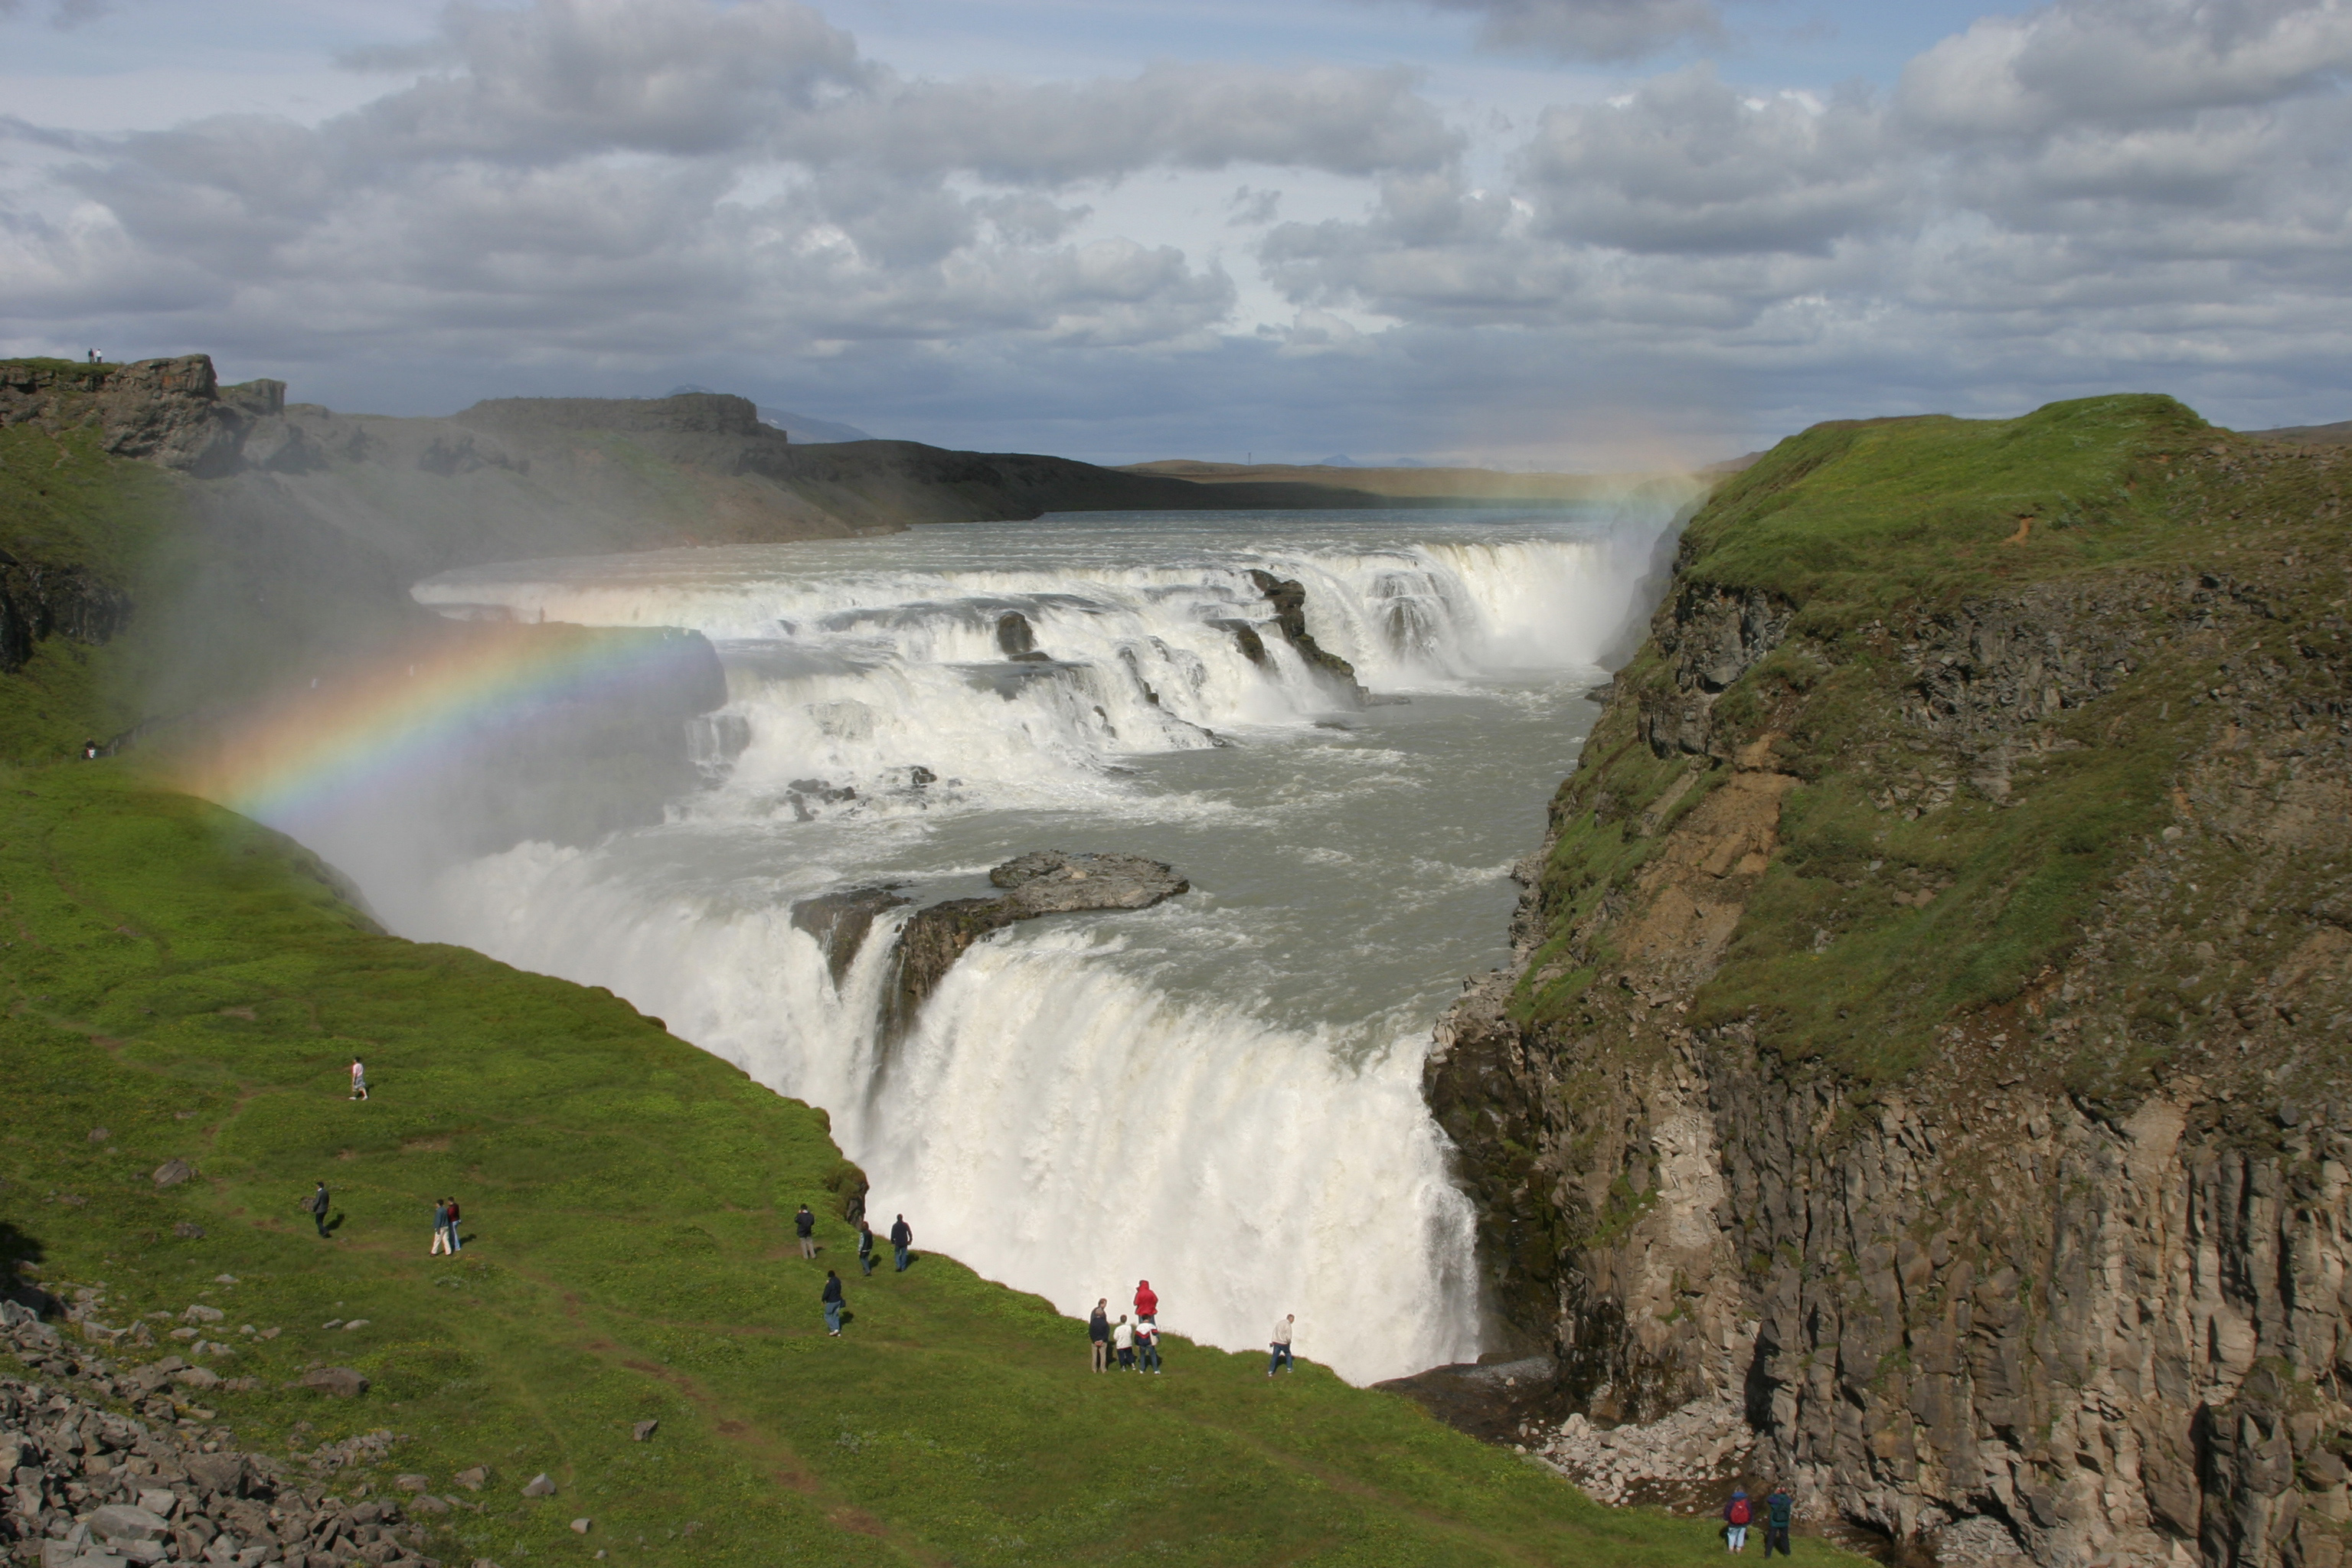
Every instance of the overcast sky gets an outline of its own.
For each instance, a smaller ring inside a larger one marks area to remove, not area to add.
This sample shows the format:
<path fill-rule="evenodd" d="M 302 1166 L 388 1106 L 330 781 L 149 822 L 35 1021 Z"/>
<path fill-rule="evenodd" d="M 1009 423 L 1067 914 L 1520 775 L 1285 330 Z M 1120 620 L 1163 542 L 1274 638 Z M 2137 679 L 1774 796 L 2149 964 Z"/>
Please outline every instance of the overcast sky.
<path fill-rule="evenodd" d="M 2352 418 L 2352 0 L 2065 0 L 2032 9 L 1906 0 L 0 0 L 0 350 L 123 358 L 205 350 L 228 377 L 282 376 L 296 397 L 363 412 L 436 413 L 511 394 L 650 395 L 698 383 L 895 437 L 1095 458 L 1402 456 L 1593 468 L 1728 455 L 1822 418 L 1928 411 L 1999 416 L 2093 391 L 2161 389 L 2239 428 Z"/>

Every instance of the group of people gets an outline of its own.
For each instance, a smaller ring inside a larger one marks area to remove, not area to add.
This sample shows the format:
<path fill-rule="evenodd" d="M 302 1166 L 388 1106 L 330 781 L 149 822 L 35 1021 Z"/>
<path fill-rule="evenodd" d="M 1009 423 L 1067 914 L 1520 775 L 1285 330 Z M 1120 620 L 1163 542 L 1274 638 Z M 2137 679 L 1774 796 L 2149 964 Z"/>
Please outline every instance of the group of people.
<path fill-rule="evenodd" d="M 1121 1313 L 1115 1324 L 1109 1320 L 1107 1298 L 1099 1299 L 1089 1319 L 1088 1328 L 1093 1372 L 1109 1371 L 1115 1354 L 1118 1370 L 1160 1373 L 1162 1369 L 1157 1322 L 1158 1299 L 1148 1279 L 1139 1281 L 1134 1300 L 1135 1318 Z"/>
<path fill-rule="evenodd" d="M 436 1200 L 434 1210 L 434 1241 L 427 1256 L 443 1254 L 455 1255 L 461 1250 L 460 1224 L 460 1206 L 455 1197 L 446 1197 Z"/>
<path fill-rule="evenodd" d="M 1793 1515 L 1793 1499 L 1784 1487 L 1776 1485 L 1763 1501 L 1764 1551 L 1767 1559 L 1777 1551 L 1783 1557 L 1790 1556 L 1790 1532 Z M 1727 1552 L 1743 1553 L 1748 1529 L 1757 1522 L 1755 1507 L 1745 1489 L 1735 1489 L 1724 1510 Z"/>
<path fill-rule="evenodd" d="M 841 1337 L 845 1299 L 843 1286 L 836 1271 L 828 1268 L 821 1296 L 821 1304 L 829 1337 Z M 898 1214 L 888 1233 L 898 1273 L 906 1271 L 911 1260 L 913 1232 L 903 1214 Z M 808 1205 L 802 1204 L 793 1219 L 803 1258 L 814 1258 L 817 1250 L 814 1234 L 816 1217 Z M 859 1215 L 857 1254 L 863 1274 L 870 1278 L 874 1267 L 875 1237 L 867 1219 Z"/>

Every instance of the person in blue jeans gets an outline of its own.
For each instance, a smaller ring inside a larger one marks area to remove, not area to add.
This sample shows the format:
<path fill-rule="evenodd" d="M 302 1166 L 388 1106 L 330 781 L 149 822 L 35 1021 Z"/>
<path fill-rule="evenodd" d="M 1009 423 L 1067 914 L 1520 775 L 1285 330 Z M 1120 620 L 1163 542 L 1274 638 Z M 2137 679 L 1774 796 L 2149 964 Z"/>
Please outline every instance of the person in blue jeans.
<path fill-rule="evenodd" d="M 1144 1318 L 1137 1324 L 1138 1371 L 1159 1374 L 1161 1370 L 1161 1359 L 1159 1348 L 1159 1332 L 1154 1318 Z"/>
<path fill-rule="evenodd" d="M 1791 1556 L 1790 1536 L 1793 1510 L 1793 1500 L 1783 1486 L 1776 1485 L 1766 1500 L 1765 1556 L 1768 1560 L 1776 1551 L 1784 1558 Z"/>
<path fill-rule="evenodd" d="M 1292 1339 L 1295 1323 L 1295 1314 L 1287 1314 L 1275 1325 L 1270 1346 L 1271 1352 L 1267 1375 L 1271 1379 L 1280 1368 L 1294 1367 L 1292 1358 Z"/>
<path fill-rule="evenodd" d="M 861 1215 L 858 1223 L 859 1236 L 857 1247 L 857 1253 L 863 1274 L 870 1278 L 874 1266 L 875 1239 L 868 1222 Z"/>
<path fill-rule="evenodd" d="M 889 1238 L 894 1250 L 897 1271 L 905 1271 L 909 1264 L 911 1245 L 913 1238 L 911 1228 L 906 1221 L 903 1214 L 898 1214 L 889 1233 Z"/>
<path fill-rule="evenodd" d="M 842 1331 L 842 1315 L 844 1304 L 844 1293 L 842 1284 L 835 1271 L 828 1268 L 822 1297 L 823 1310 L 829 1335 L 833 1337 L 840 1337 Z"/>

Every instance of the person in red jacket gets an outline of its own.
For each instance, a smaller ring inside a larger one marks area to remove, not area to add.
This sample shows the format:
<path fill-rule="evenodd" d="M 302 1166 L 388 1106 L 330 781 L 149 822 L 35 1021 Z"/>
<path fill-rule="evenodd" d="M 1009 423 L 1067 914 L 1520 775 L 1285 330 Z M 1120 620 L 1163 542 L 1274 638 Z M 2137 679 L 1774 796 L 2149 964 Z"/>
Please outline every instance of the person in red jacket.
<path fill-rule="evenodd" d="M 1158 1298 L 1147 1280 L 1139 1280 L 1134 1300 L 1138 1319 L 1156 1319 Z"/>

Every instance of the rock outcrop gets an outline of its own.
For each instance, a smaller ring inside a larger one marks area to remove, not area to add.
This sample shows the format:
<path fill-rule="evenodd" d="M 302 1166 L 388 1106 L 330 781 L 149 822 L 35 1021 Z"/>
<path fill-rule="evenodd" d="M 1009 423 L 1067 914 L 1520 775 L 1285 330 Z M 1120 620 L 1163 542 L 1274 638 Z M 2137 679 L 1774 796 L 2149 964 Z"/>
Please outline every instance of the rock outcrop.
<path fill-rule="evenodd" d="M 16 673 L 31 658 L 36 643 L 56 635 L 89 647 L 103 644 L 120 632 L 130 620 L 131 606 L 129 595 L 81 564 L 55 565 L 20 560 L 0 549 L 0 673 Z"/>
<path fill-rule="evenodd" d="M 998 866 L 990 872 L 991 884 L 1009 890 L 995 898 L 950 900 L 919 910 L 900 930 L 885 1003 L 885 1032 L 891 1037 L 902 1034 L 959 957 L 976 941 L 1007 925 L 1055 913 L 1143 910 L 1189 890 L 1190 884 L 1169 865 L 1136 856 L 1114 853 L 1069 855 L 1060 851 L 1034 851 Z"/>
<path fill-rule="evenodd" d="M 1554 1357 L 1560 1371 L 1533 1439 L 1613 1497 L 1690 1474 L 1563 1419 L 1649 1426 L 1683 1412 L 1740 1411 L 1748 1474 L 1793 1484 L 1803 1507 L 1966 1562 L 2329 1566 L 2347 1560 L 2352 1359 L 2352 647 L 2339 497 L 2352 458 L 2225 440 L 2159 410 L 2125 447 L 2093 557 L 2018 524 L 2037 475 L 1990 474 L 2001 510 L 1937 547 L 1992 566 L 1974 574 L 1893 554 L 1878 575 L 1803 582 L 1763 569 L 1743 530 L 1798 526 L 1809 482 L 1857 484 L 1849 432 L 1816 432 L 1756 467 L 1693 524 L 1675 584 L 1552 809 L 1550 840 L 1523 868 L 1515 967 L 1474 984 L 1441 1026 L 1425 1087 L 1479 1206 L 1496 1337 Z"/>
<path fill-rule="evenodd" d="M 1321 647 L 1308 630 L 1305 614 L 1306 590 L 1297 580 L 1276 578 L 1273 574 L 1254 568 L 1247 574 L 1275 610 L 1275 626 L 1311 670 L 1340 685 L 1360 705 L 1367 695 L 1356 678 L 1354 667 L 1347 660 Z M 1264 662 L 1262 641 L 1253 628 L 1242 627 L 1237 632 L 1244 653 L 1255 662 Z"/>

